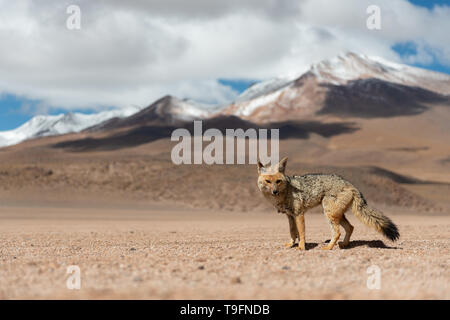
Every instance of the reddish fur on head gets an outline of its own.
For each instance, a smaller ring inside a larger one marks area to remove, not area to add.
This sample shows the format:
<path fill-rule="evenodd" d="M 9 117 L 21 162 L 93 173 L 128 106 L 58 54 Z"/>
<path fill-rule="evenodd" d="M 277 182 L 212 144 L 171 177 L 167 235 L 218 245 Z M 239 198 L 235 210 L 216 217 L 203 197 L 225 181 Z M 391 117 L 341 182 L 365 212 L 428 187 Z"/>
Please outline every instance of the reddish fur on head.
<path fill-rule="evenodd" d="M 285 169 L 287 161 L 287 157 L 285 157 L 277 164 L 271 167 L 262 165 L 260 161 L 258 161 L 258 174 L 259 172 L 258 181 L 258 188 L 264 193 L 275 197 L 284 196 L 287 188 L 288 183 L 285 174 Z"/>

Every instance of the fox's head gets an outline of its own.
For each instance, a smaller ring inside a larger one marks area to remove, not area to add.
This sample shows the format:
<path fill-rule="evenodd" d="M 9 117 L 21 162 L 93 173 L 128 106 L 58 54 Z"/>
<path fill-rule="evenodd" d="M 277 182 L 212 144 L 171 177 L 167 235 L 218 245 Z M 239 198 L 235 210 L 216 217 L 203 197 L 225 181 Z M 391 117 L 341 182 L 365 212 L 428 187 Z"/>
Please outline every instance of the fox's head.
<path fill-rule="evenodd" d="M 258 166 L 258 187 L 261 191 L 267 195 L 278 197 L 284 196 L 286 192 L 288 184 L 287 178 L 285 174 L 285 169 L 287 161 L 287 156 L 280 161 L 280 162 L 273 166 L 263 165 L 259 160 L 257 164 Z"/>

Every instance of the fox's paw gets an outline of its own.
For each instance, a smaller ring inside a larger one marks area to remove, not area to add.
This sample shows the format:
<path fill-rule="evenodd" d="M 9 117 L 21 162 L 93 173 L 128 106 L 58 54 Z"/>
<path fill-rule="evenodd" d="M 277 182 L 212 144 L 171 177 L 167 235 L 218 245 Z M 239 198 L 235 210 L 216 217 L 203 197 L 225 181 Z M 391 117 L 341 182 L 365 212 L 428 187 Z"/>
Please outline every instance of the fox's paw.
<path fill-rule="evenodd" d="M 291 240 L 291 241 L 285 243 L 284 246 L 284 247 L 289 248 L 293 248 L 295 245 L 295 241 Z"/>
<path fill-rule="evenodd" d="M 333 249 L 331 246 L 331 248 L 328 246 L 325 246 L 321 247 L 321 250 L 332 250 Z"/>
<path fill-rule="evenodd" d="M 348 247 L 349 243 L 350 242 L 345 243 L 347 242 L 340 242 L 338 243 L 339 247 L 339 248 L 343 249 Z"/>
<path fill-rule="evenodd" d="M 297 250 L 301 250 L 304 251 L 305 249 L 305 243 L 299 243 L 298 248 L 297 246 Z"/>

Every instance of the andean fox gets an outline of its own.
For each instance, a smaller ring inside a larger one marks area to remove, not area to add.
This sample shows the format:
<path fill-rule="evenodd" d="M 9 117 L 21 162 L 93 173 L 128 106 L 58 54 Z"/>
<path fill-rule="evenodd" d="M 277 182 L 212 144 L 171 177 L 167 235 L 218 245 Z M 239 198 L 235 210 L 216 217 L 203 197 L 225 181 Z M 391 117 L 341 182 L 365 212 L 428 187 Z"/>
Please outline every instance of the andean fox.
<path fill-rule="evenodd" d="M 392 220 L 376 209 L 369 207 L 361 192 L 347 180 L 335 174 L 310 174 L 289 176 L 285 174 L 287 159 L 286 157 L 274 166 L 265 166 L 258 161 L 258 187 L 266 199 L 270 201 L 280 213 L 286 214 L 289 224 L 291 240 L 285 245 L 290 247 L 294 246 L 298 238 L 298 249 L 305 250 L 305 224 L 304 215 L 307 210 L 321 205 L 332 229 L 332 237 L 329 243 L 321 249 L 332 250 L 341 235 L 340 226 L 346 231 L 343 241 L 338 245 L 342 248 L 348 246 L 354 228 L 345 217 L 345 213 L 349 208 L 362 222 L 376 230 L 392 241 L 396 241 L 400 235 L 397 227 Z"/>

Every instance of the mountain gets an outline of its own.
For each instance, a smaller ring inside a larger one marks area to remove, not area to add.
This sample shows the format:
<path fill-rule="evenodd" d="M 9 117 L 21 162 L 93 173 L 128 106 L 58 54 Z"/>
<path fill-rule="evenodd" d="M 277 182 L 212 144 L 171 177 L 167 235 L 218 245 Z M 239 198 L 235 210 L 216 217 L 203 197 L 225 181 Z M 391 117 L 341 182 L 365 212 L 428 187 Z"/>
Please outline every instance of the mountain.
<path fill-rule="evenodd" d="M 88 128 L 91 131 L 105 130 L 113 128 L 139 125 L 146 124 L 169 125 L 175 125 L 196 119 L 207 118 L 212 112 L 218 110 L 213 106 L 203 104 L 189 100 L 181 100 L 172 96 L 165 96 L 145 108 L 137 107 L 130 107 L 123 109 L 111 110 L 93 114 L 71 113 L 48 116 L 36 116 L 21 126 L 13 130 L 0 132 L 0 147 L 11 146 L 30 139 L 47 136 L 52 136 L 83 131 Z"/>
<path fill-rule="evenodd" d="M 328 83 L 336 85 L 346 84 L 350 81 L 358 79 L 365 79 L 374 78 L 385 81 L 409 86 L 420 87 L 441 94 L 450 94 L 450 76 L 445 74 L 405 65 L 392 62 L 380 57 L 368 56 L 351 52 L 347 52 L 331 59 L 320 62 L 311 66 L 310 72 L 315 75 L 320 83 Z"/>
<path fill-rule="evenodd" d="M 381 58 L 348 52 L 312 65 L 307 72 L 277 77 L 254 84 L 245 91 L 232 103 L 224 107 L 205 105 L 186 99 L 182 100 L 170 95 L 161 98 L 143 109 L 137 108 L 109 111 L 88 115 L 76 113 L 54 116 L 37 116 L 17 129 L 0 133 L 0 147 L 15 144 L 31 138 L 56 135 L 81 131 L 94 132 L 129 127 L 149 126 L 156 127 L 182 127 L 196 119 L 227 119 L 227 123 L 236 122 L 235 128 L 239 123 L 238 119 L 255 124 L 280 123 L 290 121 L 324 121 L 323 117 L 342 118 L 371 118 L 415 115 L 425 112 L 431 105 L 438 104 L 448 105 L 450 100 L 450 76 L 440 73 L 391 62 Z"/>
<path fill-rule="evenodd" d="M 293 76 L 279 77 L 261 82 L 250 87 L 239 96 L 234 102 L 218 113 L 225 115 L 234 115 L 255 122 L 272 122 L 296 119 L 308 119 L 319 115 L 330 114 L 337 116 L 376 117 L 384 117 L 416 114 L 424 111 L 429 103 L 448 103 L 450 91 L 450 76 L 445 74 L 421 69 L 391 62 L 378 57 L 370 57 L 349 52 L 330 59 L 312 65 L 308 71 L 299 76 Z"/>
<path fill-rule="evenodd" d="M 198 104 L 188 100 L 181 100 L 173 96 L 167 95 L 151 104 L 151 105 L 128 117 L 120 119 L 121 118 L 113 118 L 90 128 L 89 131 L 94 131 L 114 129 L 124 127 L 130 127 L 144 125 L 168 125 L 172 126 L 177 125 L 197 119 L 204 119 L 209 117 L 214 109 L 207 105 Z"/>
<path fill-rule="evenodd" d="M 41 137 L 58 135 L 75 132 L 79 132 L 87 128 L 103 122 L 111 118 L 121 118 L 129 116 L 141 109 L 138 107 L 129 107 L 127 108 L 100 112 L 92 114 L 70 113 L 48 116 L 36 116 L 21 126 L 13 130 L 0 132 L 0 147 L 3 147 L 13 145 L 29 139 Z"/>

